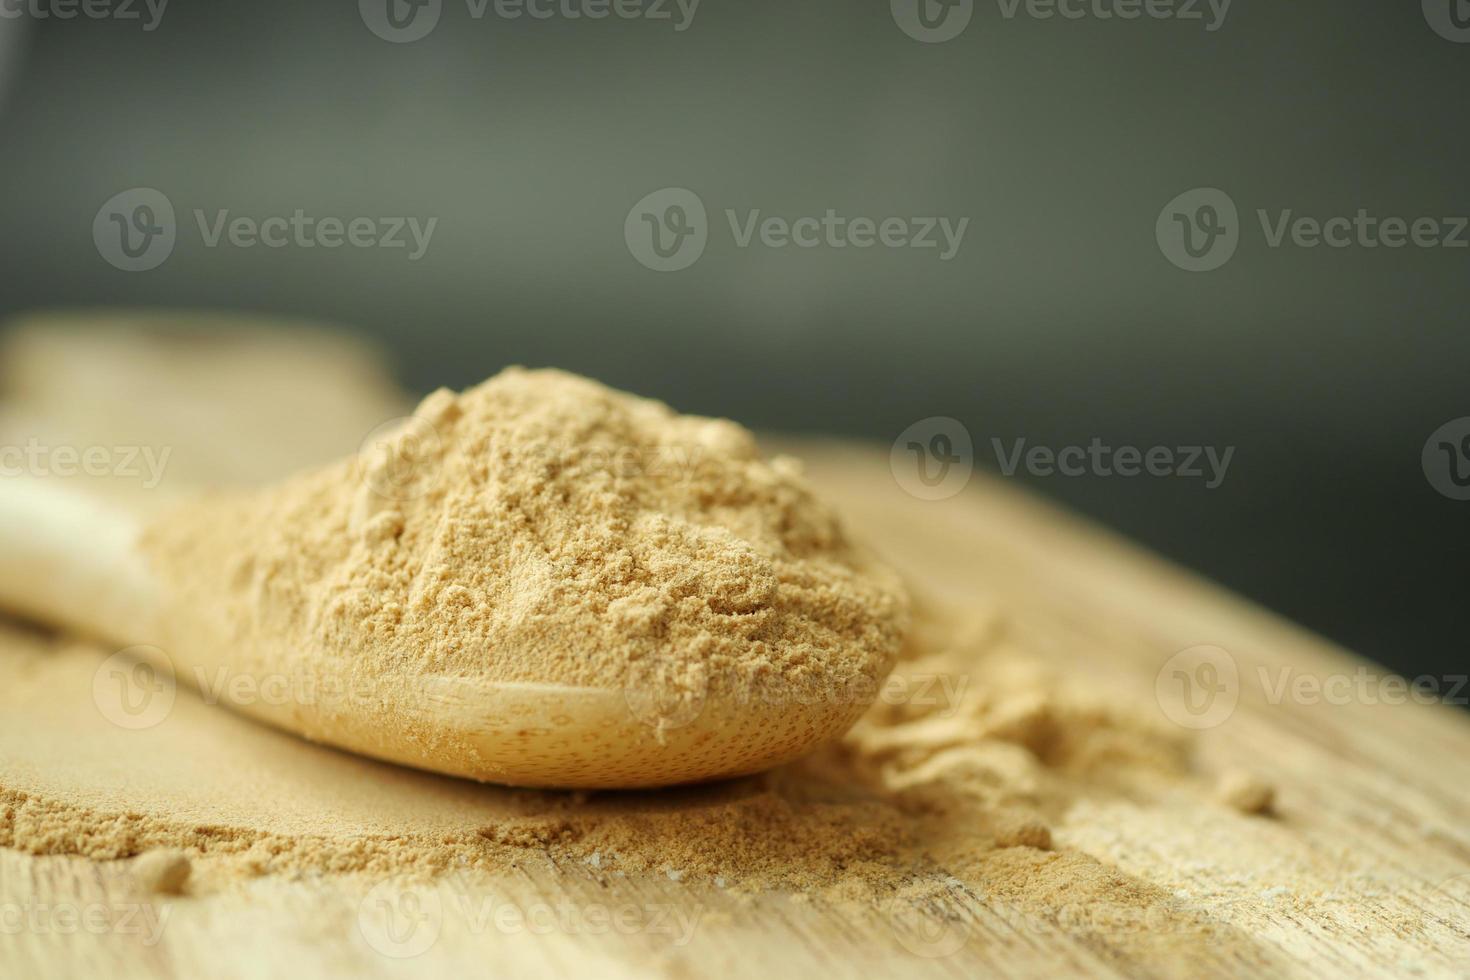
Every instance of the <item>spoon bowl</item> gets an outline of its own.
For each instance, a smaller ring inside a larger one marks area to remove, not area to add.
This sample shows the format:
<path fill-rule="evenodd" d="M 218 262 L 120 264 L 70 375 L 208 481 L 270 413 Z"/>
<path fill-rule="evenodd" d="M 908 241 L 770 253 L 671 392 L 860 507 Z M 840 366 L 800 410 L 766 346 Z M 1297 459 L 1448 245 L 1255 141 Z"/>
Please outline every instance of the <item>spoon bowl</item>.
<path fill-rule="evenodd" d="M 190 608 L 185 618 L 153 572 L 138 540 L 156 513 L 35 478 L 0 479 L 0 536 L 8 555 L 0 564 L 0 604 L 15 612 L 138 651 L 181 682 L 242 713 L 301 736 L 375 758 L 449 775 L 533 788 L 640 788 L 732 777 L 771 768 L 839 735 L 866 709 L 870 697 L 738 697 L 714 690 L 671 692 L 654 683 L 602 689 L 551 683 L 501 682 L 431 673 L 411 676 L 342 676 L 340 661 L 313 657 L 296 677 L 250 677 L 243 688 L 233 684 L 240 663 L 275 662 L 269 657 L 207 654 L 219 644 L 197 642 L 176 621 L 209 622 L 211 610 Z M 272 680 L 279 682 L 274 696 L 265 695 Z"/>

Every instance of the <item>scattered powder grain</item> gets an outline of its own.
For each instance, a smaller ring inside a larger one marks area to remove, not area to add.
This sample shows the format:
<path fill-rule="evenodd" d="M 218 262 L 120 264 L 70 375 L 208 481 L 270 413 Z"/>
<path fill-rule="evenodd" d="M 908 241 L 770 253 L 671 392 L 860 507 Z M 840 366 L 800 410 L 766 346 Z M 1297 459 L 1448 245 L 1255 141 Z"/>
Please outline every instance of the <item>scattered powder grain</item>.
<path fill-rule="evenodd" d="M 1225 804 L 1245 814 L 1267 814 L 1273 809 L 1275 802 L 1275 788 L 1271 784 L 1252 773 L 1242 770 L 1229 770 L 1221 775 L 1217 787 L 1217 798 Z"/>
<path fill-rule="evenodd" d="M 178 849 L 169 848 L 149 851 L 134 859 L 131 865 L 131 872 L 141 888 L 147 892 L 162 894 L 181 894 L 193 868 L 188 856 Z"/>

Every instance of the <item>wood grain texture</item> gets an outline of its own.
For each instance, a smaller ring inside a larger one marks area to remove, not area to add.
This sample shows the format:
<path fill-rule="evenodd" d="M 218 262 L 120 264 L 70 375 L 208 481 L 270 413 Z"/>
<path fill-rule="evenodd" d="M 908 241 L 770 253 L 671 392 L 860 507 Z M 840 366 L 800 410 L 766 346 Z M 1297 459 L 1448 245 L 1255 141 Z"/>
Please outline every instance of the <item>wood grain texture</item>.
<path fill-rule="evenodd" d="M 1011 900 L 981 884 L 960 882 L 922 904 L 854 905 L 801 894 L 736 894 L 716 882 L 620 876 L 531 854 L 515 873 L 488 879 L 456 874 L 435 882 L 309 875 L 241 880 L 197 895 L 145 895 L 120 865 L 0 851 L 0 975 L 13 976 L 231 977 L 456 975 L 741 976 L 1196 976 L 1470 976 L 1470 723 L 1459 710 L 1413 703 L 1381 670 L 999 482 L 976 478 L 961 496 L 942 502 L 915 501 L 896 485 L 883 454 L 871 449 L 809 443 L 798 447 L 814 480 L 900 571 L 933 593 L 1005 609 L 1008 624 L 1054 667 L 1108 692 L 1196 724 L 1198 785 L 1159 788 L 1142 798 L 1081 787 L 1054 820 L 1058 851 L 1095 859 L 1196 913 L 1204 932 L 1062 897 L 1049 907 Z M 1208 775 L 1236 766 L 1262 775 L 1280 790 L 1275 816 L 1247 816 L 1207 801 Z"/>

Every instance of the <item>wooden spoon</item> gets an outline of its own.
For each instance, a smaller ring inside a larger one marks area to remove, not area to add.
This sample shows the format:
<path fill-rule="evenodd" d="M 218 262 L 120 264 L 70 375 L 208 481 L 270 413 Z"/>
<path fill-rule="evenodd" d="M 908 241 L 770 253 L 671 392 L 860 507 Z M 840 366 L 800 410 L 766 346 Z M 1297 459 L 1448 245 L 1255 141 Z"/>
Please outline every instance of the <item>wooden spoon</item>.
<path fill-rule="evenodd" d="M 152 516 L 129 504 L 81 492 L 51 478 L 0 478 L 0 606 L 137 651 L 138 657 L 239 711 L 304 737 L 373 757 L 441 773 L 521 786 L 583 788 L 635 788 L 750 774 L 785 762 L 844 732 L 866 708 L 889 665 L 874 664 L 871 685 L 847 698 L 733 698 L 708 692 L 667 692 L 653 682 L 617 689 L 488 681 L 432 674 L 385 678 L 349 695 L 340 690 L 357 682 L 332 675 L 342 661 L 307 657 L 313 665 L 284 678 L 285 696 L 267 696 L 264 682 L 238 690 L 211 681 L 244 663 L 284 663 L 274 651 L 200 642 L 196 625 L 181 631 L 178 621 L 209 622 L 212 610 L 179 607 L 137 543 Z"/>

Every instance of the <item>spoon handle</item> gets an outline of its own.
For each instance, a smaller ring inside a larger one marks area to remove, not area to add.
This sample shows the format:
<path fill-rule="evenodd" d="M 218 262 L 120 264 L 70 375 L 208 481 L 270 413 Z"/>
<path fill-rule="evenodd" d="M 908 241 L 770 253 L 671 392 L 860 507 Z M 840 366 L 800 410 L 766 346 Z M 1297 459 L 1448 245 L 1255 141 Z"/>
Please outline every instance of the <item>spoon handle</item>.
<path fill-rule="evenodd" d="M 63 626 L 102 640 L 135 643 L 148 634 L 156 620 L 158 600 L 156 585 L 136 544 L 143 522 L 125 507 L 59 483 L 55 478 L 19 477 L 0 478 L 0 608 L 55 626 Z"/>

